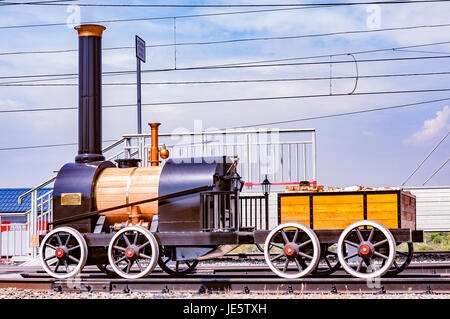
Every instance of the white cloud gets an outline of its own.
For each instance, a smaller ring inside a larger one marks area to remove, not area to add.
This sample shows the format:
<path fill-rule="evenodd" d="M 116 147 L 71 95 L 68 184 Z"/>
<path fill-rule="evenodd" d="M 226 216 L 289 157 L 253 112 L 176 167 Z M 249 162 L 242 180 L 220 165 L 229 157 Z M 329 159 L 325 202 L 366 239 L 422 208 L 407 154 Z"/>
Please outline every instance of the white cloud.
<path fill-rule="evenodd" d="M 422 127 L 419 131 L 415 133 L 408 139 L 404 140 L 404 143 L 409 144 L 421 144 L 431 140 L 434 138 L 445 129 L 450 129 L 450 110 L 449 106 L 445 106 L 441 111 L 436 112 L 436 117 L 432 119 L 425 121 Z"/>

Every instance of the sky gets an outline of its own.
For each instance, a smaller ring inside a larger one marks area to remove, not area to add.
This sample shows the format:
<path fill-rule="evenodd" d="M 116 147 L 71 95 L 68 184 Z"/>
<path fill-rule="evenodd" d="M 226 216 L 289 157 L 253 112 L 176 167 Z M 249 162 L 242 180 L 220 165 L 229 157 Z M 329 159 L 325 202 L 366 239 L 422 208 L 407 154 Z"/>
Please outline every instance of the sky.
<path fill-rule="evenodd" d="M 184 18 L 179 16 L 217 12 L 259 10 L 268 8 L 174 8 L 79 7 L 75 6 L 32 6 L 28 5 L 0 6 L 0 77 L 21 75 L 77 73 L 78 68 L 77 52 L 42 54 L 1 54 L 22 51 L 78 49 L 78 37 L 71 23 L 105 20 L 158 17 L 170 17 L 166 19 L 104 23 L 103 47 L 134 46 L 135 34 L 146 40 L 146 45 L 174 43 L 174 21 L 176 21 L 176 43 L 214 41 L 261 37 L 283 37 L 360 30 L 365 31 L 413 26 L 449 24 L 450 4 L 446 3 L 327 7 L 269 12 Z M 450 92 L 431 92 L 396 94 L 354 95 L 355 79 L 331 81 L 331 92 L 342 96 L 200 104 L 143 106 L 143 122 L 161 122 L 161 132 L 170 132 L 181 129 L 193 130 L 195 121 L 201 120 L 204 128 L 226 128 L 312 117 L 449 98 L 449 100 L 382 111 L 265 126 L 272 129 L 315 128 L 317 133 L 317 178 L 319 184 L 327 186 L 400 186 L 450 129 Z M 450 26 L 285 39 L 281 40 L 247 41 L 205 45 L 177 45 L 176 50 L 176 68 L 322 55 L 326 57 L 304 60 L 299 62 L 329 62 L 331 55 L 450 41 Z M 73 161 L 78 146 L 10 150 L 1 150 L 5 148 L 77 142 L 78 117 L 76 110 L 45 112 L 0 113 L 0 182 L 0 187 L 32 187 L 51 177 L 65 163 Z M 332 64 L 324 63 L 278 67 L 158 72 L 143 73 L 142 82 L 294 78 L 340 76 L 354 76 L 357 68 L 359 76 L 372 75 L 438 72 L 450 71 L 449 58 Z M 330 93 L 330 80 L 317 81 L 143 86 L 142 103 L 307 95 L 326 95 Z M 76 86 L 57 87 L 1 86 L 11 80 L 1 78 L 0 82 L 0 110 L 65 107 L 78 106 L 78 90 Z M 355 92 L 448 89 L 449 74 L 427 76 L 359 78 Z M 450 43 L 412 48 L 408 51 L 392 50 L 373 53 L 333 56 L 331 61 L 347 61 L 377 59 L 450 56 Z M 116 140 L 124 134 L 136 132 L 135 107 L 103 109 L 103 140 Z M 419 187 L 450 157 L 450 136 L 433 153 L 406 185 Z M 136 62 L 134 49 L 103 51 L 103 71 L 135 70 Z M 147 48 L 147 62 L 141 67 L 145 70 L 175 68 L 174 46 Z M 136 103 L 136 90 L 133 86 L 103 86 L 103 105 Z M 426 185 L 450 185 L 450 164 L 446 164 Z M 135 81 L 135 74 L 121 76 L 103 76 L 103 83 Z M 83 0 L 78 3 L 111 3 L 144 4 L 150 1 L 101 1 Z M 259 4 L 276 2 L 261 1 L 214 1 L 218 4 Z M 4 28 L 8 26 L 44 24 L 65 23 L 61 26 Z M 52 83 L 77 83 L 77 78 L 56 81 Z M 176 4 L 181 1 L 152 1 L 151 3 Z M 197 5 L 213 2 L 197 1 Z"/>

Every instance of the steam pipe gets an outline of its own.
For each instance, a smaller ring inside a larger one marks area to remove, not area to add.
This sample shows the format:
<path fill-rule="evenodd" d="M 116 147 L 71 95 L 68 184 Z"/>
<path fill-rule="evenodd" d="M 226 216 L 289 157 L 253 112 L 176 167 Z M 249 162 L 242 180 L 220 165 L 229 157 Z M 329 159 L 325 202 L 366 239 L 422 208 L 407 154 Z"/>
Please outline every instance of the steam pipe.
<path fill-rule="evenodd" d="M 161 123 L 148 123 L 148 124 L 151 128 L 151 152 L 150 156 L 151 158 L 150 163 L 151 161 L 151 166 L 158 166 L 159 164 L 159 158 L 158 137 L 158 127 L 159 127 Z"/>

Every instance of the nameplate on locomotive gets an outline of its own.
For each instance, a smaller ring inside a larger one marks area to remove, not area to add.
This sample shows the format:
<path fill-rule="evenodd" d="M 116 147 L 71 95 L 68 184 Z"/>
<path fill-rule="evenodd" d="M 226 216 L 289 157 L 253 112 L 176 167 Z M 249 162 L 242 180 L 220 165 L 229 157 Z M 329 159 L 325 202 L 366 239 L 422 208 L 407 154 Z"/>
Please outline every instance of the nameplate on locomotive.
<path fill-rule="evenodd" d="M 62 206 L 69 205 L 81 205 L 81 193 L 62 193 L 61 196 L 61 204 Z"/>

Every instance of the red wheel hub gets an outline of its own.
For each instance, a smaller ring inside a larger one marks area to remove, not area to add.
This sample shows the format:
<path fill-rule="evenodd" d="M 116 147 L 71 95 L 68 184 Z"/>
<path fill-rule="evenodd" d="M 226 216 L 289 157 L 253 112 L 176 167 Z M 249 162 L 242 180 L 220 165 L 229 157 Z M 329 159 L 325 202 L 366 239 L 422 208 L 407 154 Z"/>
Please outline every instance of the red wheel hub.
<path fill-rule="evenodd" d="M 58 258 L 62 258 L 64 255 L 64 250 L 62 249 L 57 249 L 56 252 L 56 257 Z"/>
<path fill-rule="evenodd" d="M 360 246 L 359 250 L 362 255 L 366 255 L 370 253 L 370 247 L 366 245 L 361 245 L 363 246 Z"/>
<path fill-rule="evenodd" d="M 126 250 L 126 255 L 128 258 L 132 258 L 133 257 L 135 253 L 133 249 L 129 248 Z"/>
<path fill-rule="evenodd" d="M 291 246 L 286 246 L 284 250 L 286 255 L 288 256 L 292 256 L 293 255 L 295 251 L 293 247 Z"/>

